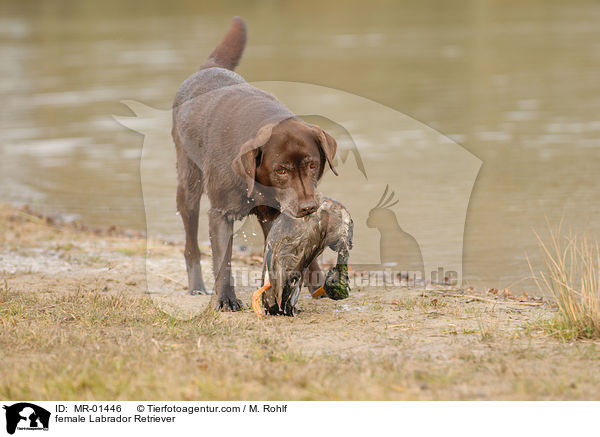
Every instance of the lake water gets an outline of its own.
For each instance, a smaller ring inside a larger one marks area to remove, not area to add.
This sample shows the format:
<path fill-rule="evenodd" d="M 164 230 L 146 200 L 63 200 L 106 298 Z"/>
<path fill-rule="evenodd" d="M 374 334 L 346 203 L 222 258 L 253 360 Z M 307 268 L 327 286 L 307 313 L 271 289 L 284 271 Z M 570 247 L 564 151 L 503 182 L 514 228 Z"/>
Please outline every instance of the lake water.
<path fill-rule="evenodd" d="M 328 175 L 322 186 L 323 191 L 352 205 L 351 211 L 361 224 L 354 260 L 378 263 L 378 231 L 363 224 L 388 183 L 398 195 L 414 180 L 407 150 L 418 150 L 410 129 L 366 123 L 368 115 L 336 98 L 340 91 L 378 103 L 446 136 L 481 163 L 468 196 L 448 188 L 465 170 L 442 153 L 437 160 L 421 158 L 419 184 L 411 188 L 418 198 L 397 205 L 393 211 L 420 234 L 419 243 L 438 254 L 456 251 L 456 240 L 443 238 L 447 226 L 464 231 L 462 275 L 465 283 L 481 287 L 532 289 L 531 280 L 514 283 L 530 275 L 526 255 L 537 265 L 539 257 L 534 230 L 544 233 L 547 219 L 553 226 L 562 218 L 573 231 L 597 236 L 600 228 L 600 3 L 593 1 L 542 1 L 306 2 L 241 1 L 210 8 L 194 2 L 58 1 L 37 2 L 2 1 L 0 9 L 0 201 L 29 204 L 46 212 L 73 214 L 92 225 L 114 224 L 143 230 L 146 218 L 140 180 L 140 156 L 145 137 L 119 124 L 112 115 L 133 116 L 122 100 L 137 101 L 166 112 L 180 83 L 197 68 L 220 39 L 234 14 L 244 17 L 249 27 L 248 45 L 238 72 L 250 81 L 279 81 L 312 84 L 332 90 L 321 94 L 341 120 L 312 118 L 340 138 L 340 145 L 358 144 L 371 178 L 362 182 L 360 191 L 350 182 L 361 175 L 348 170 L 335 181 Z M 173 206 L 173 147 L 167 133 L 163 152 L 153 162 L 158 198 L 152 222 L 161 233 L 182 240 L 182 231 Z M 456 197 L 458 209 L 466 209 L 466 220 L 458 214 L 454 223 L 439 218 L 452 211 L 439 201 Z M 418 196 L 421 179 L 440 188 Z M 380 171 L 404 176 L 389 182 L 375 177 Z M 304 115 L 322 115 L 318 104 Z"/>

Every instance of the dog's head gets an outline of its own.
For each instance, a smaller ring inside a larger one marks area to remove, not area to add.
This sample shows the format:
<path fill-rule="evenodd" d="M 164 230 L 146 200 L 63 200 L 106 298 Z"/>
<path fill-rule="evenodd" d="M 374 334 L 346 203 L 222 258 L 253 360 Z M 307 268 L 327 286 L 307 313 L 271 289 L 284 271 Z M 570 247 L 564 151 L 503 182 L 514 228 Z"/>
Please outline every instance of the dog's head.
<path fill-rule="evenodd" d="M 337 148 L 337 142 L 319 127 L 308 124 L 296 118 L 291 118 L 276 124 L 268 124 L 262 127 L 254 138 L 244 143 L 233 164 L 234 170 L 247 181 L 248 196 L 261 203 L 270 204 L 276 203 L 281 211 L 296 217 L 302 217 L 315 212 L 318 208 L 321 200 L 316 189 L 317 183 L 324 171 L 327 164 L 337 176 L 333 161 Z"/>

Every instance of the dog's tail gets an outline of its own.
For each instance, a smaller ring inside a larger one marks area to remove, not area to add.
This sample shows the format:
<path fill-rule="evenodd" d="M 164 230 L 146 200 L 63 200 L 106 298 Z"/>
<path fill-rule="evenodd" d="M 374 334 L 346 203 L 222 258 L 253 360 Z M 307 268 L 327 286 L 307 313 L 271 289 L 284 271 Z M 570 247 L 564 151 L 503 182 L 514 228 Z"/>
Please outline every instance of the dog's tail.
<path fill-rule="evenodd" d="M 233 71 L 239 63 L 245 46 L 247 34 L 246 25 L 243 19 L 239 17 L 234 17 L 231 26 L 220 43 L 213 51 L 200 69 L 204 69 L 214 67 L 222 67 Z"/>

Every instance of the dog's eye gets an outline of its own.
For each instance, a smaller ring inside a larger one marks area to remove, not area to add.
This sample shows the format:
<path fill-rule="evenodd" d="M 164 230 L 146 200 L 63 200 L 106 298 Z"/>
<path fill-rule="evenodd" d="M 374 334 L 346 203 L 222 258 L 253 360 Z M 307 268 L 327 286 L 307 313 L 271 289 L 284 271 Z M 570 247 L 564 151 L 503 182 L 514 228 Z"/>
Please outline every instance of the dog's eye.
<path fill-rule="evenodd" d="M 282 175 L 282 176 L 287 174 L 287 170 L 284 168 L 278 168 L 276 171 L 276 172 L 278 175 Z"/>
<path fill-rule="evenodd" d="M 309 168 L 312 169 L 316 169 L 318 165 L 317 164 L 316 162 L 312 162 L 309 164 Z"/>

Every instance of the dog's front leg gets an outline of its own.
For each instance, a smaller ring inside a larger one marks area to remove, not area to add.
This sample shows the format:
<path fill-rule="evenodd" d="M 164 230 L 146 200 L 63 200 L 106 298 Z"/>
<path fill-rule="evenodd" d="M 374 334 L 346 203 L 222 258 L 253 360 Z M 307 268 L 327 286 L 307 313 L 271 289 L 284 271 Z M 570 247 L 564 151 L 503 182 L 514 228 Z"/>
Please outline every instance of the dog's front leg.
<path fill-rule="evenodd" d="M 215 293 L 217 296 L 217 309 L 237 311 L 242 309 L 241 301 L 236 297 L 233 285 L 231 270 L 231 261 L 233 238 L 233 220 L 220 211 L 214 209 L 210 209 L 209 214 L 209 231 L 212 251 L 213 265 L 213 270 L 215 277 Z"/>

